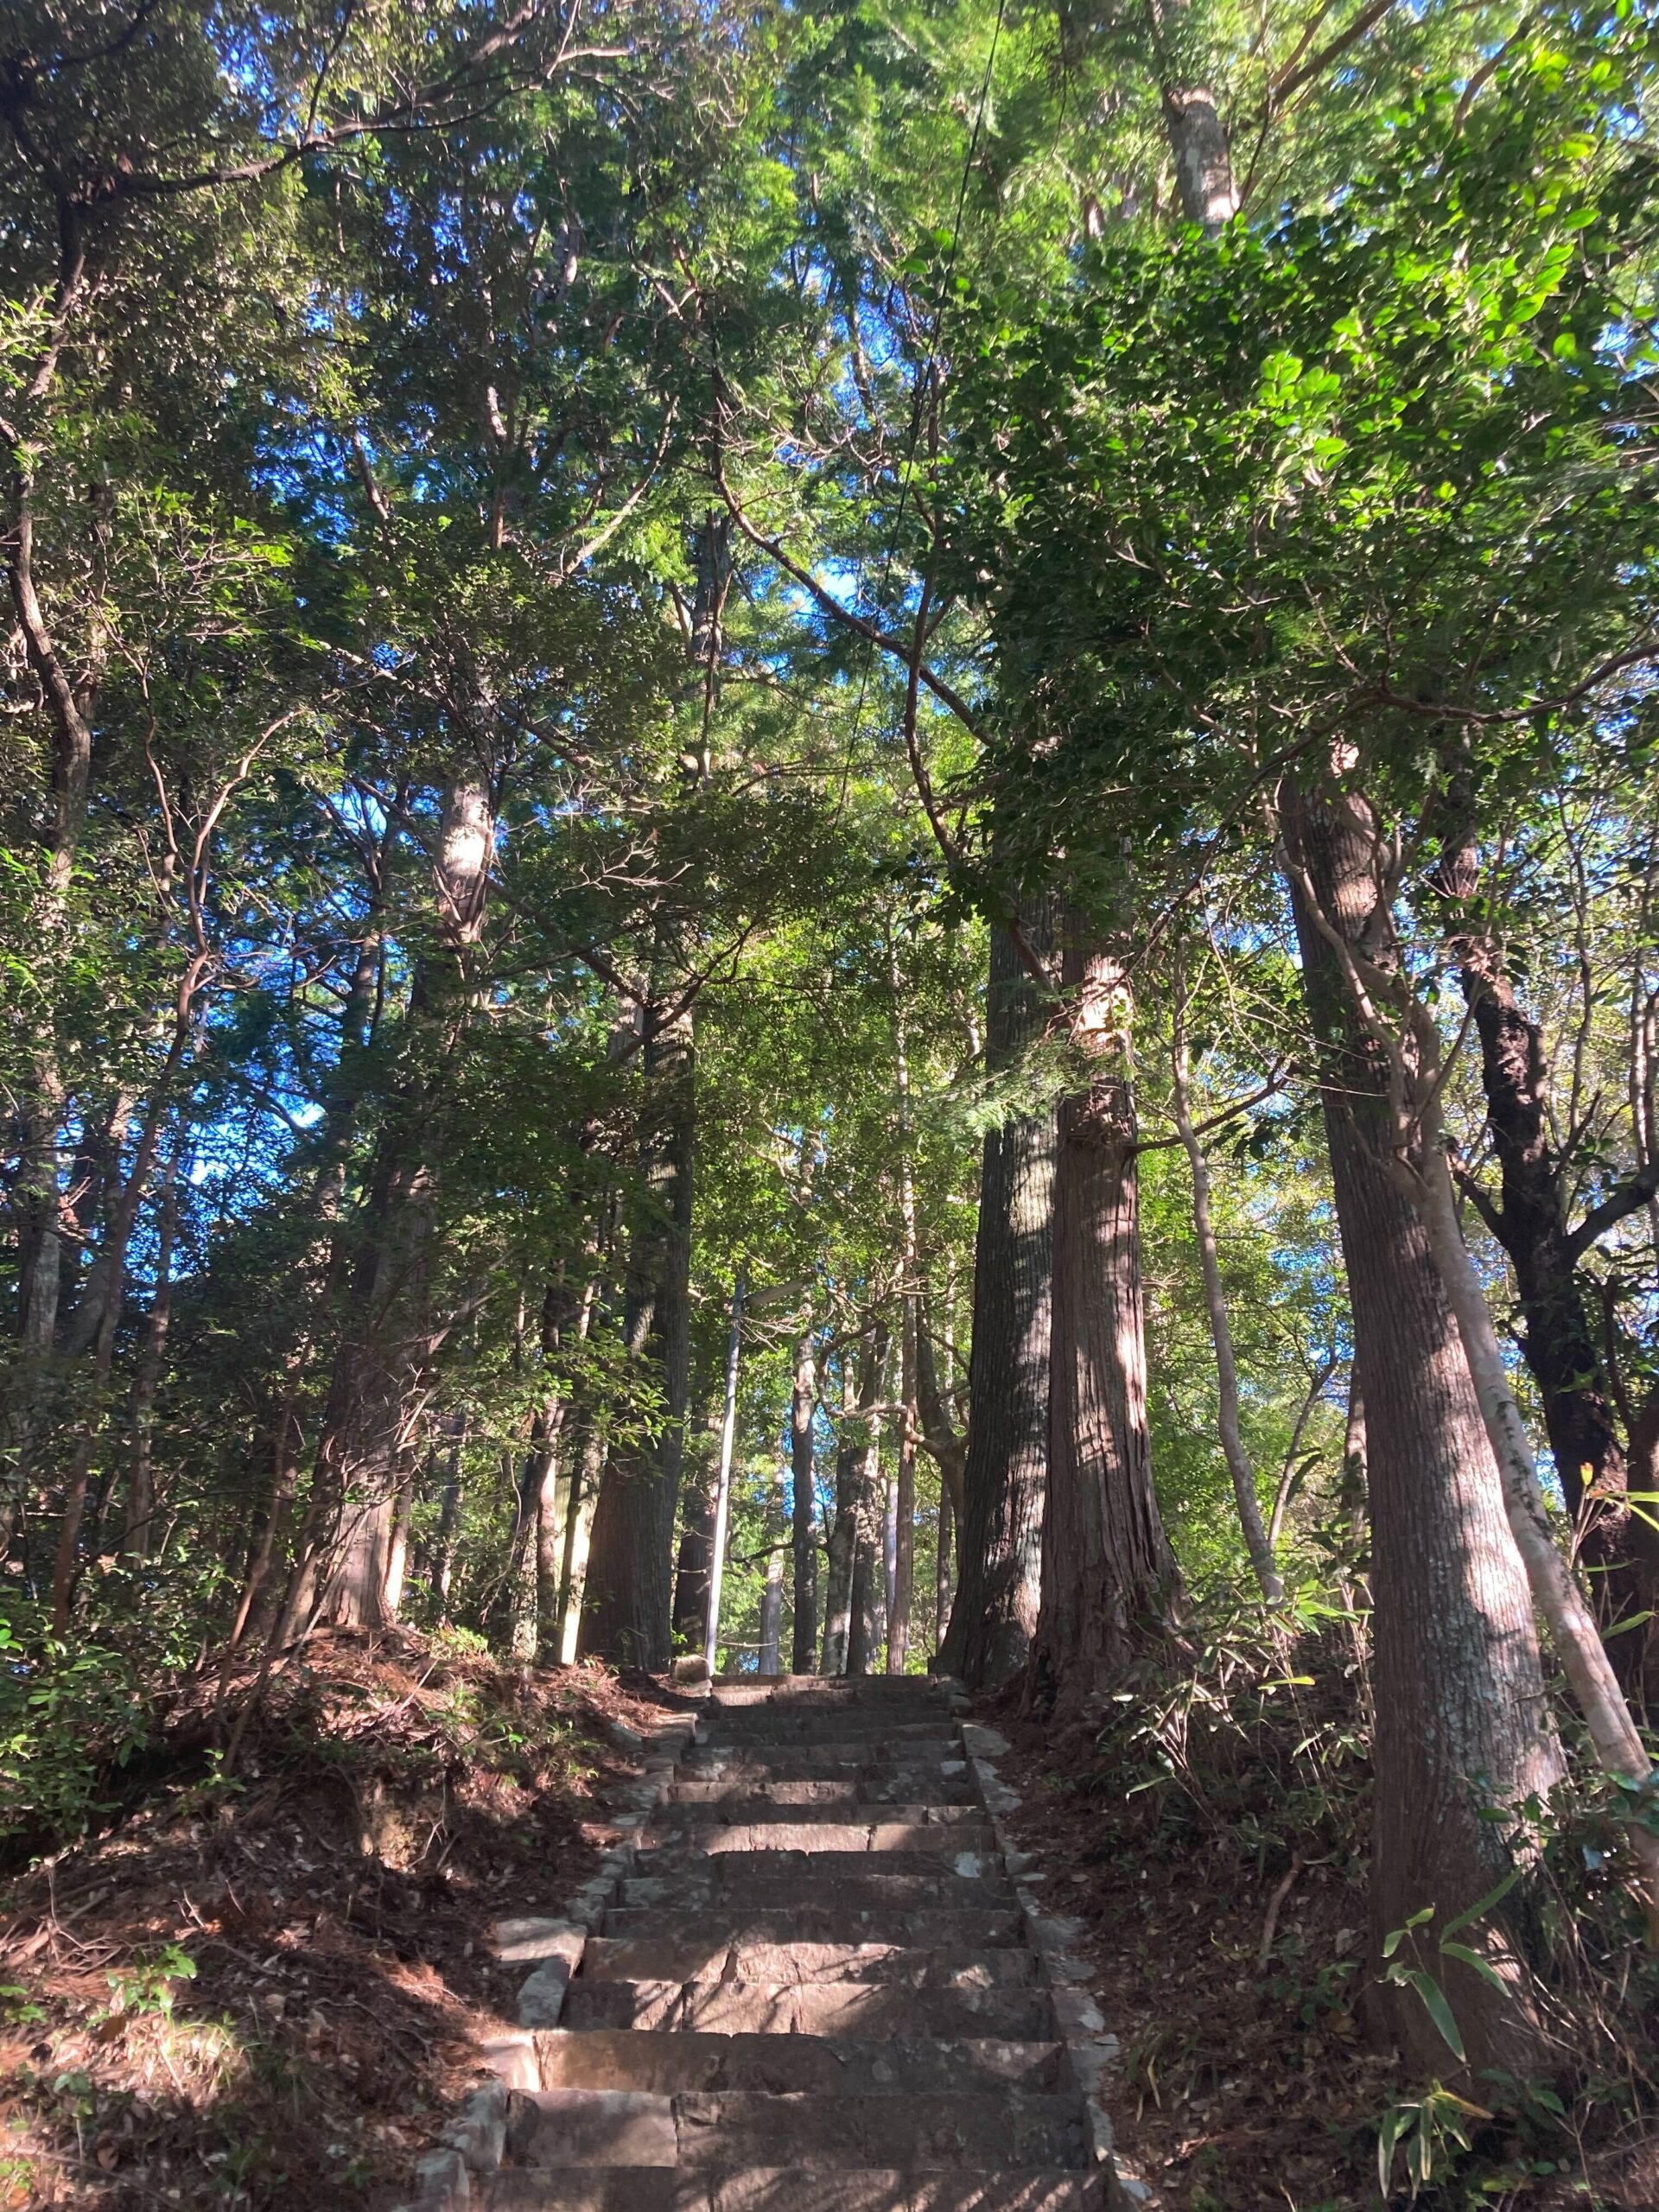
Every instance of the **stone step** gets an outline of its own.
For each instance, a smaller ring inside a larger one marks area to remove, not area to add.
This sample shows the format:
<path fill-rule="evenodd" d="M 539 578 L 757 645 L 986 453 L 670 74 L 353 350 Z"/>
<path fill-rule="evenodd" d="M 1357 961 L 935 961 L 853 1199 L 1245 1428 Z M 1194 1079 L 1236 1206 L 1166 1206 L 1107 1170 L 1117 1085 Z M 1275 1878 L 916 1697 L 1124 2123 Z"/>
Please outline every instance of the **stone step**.
<path fill-rule="evenodd" d="M 945 1732 L 959 1727 L 961 1717 L 946 1699 L 914 1694 L 879 1699 L 809 1699 L 774 1700 L 734 1707 L 722 1700 L 706 1707 L 699 1717 L 702 1726 L 715 1731 L 777 1727 L 832 1728 L 843 1725 L 855 1732 L 874 1728 L 925 1726 Z"/>
<path fill-rule="evenodd" d="M 1016 1906 L 1012 1883 L 998 1872 L 971 1878 L 957 1875 L 948 1861 L 925 1872 L 893 1872 L 879 1857 L 865 1860 L 872 1871 L 847 1875 L 810 1894 L 812 1906 L 855 1911 L 905 1906 L 1012 1911 Z M 716 1858 L 670 1876 L 645 1876 L 624 1879 L 617 1902 L 622 1907 L 685 1909 L 731 1900 L 755 1909 L 784 1910 L 800 1902 L 802 1878 L 793 1871 L 746 1875 L 739 1883 L 722 1878 L 728 1861 Z"/>
<path fill-rule="evenodd" d="M 989 1826 L 969 1823 L 943 1825 L 877 1821 L 867 1828 L 857 1823 L 801 1823 L 724 1824 L 673 1834 L 664 1823 L 641 1831 L 637 1865 L 639 1873 L 670 1872 L 694 1859 L 710 1865 L 724 1860 L 723 1878 L 734 1882 L 768 1872 L 796 1873 L 804 1880 L 870 1870 L 868 1860 L 876 1856 L 893 1863 L 888 1870 L 925 1872 L 947 1866 L 969 1879 L 995 1870 L 1001 1862 Z"/>
<path fill-rule="evenodd" d="M 866 1746 L 918 1747 L 924 1751 L 960 1751 L 960 1733 L 949 1715 L 931 1713 L 912 1719 L 855 1708 L 833 1713 L 796 1714 L 773 1709 L 752 1713 L 713 1715 L 697 1730 L 697 1745 L 828 1746 L 852 1740 Z"/>
<path fill-rule="evenodd" d="M 849 2164 L 910 2168 L 954 2167 L 976 2164 L 1078 2168 L 1085 2157 L 1081 2098 L 1004 2088 L 994 2096 L 920 2093 L 901 2097 L 745 2091 L 690 2091 L 667 2095 L 619 2089 L 556 2088 L 511 2095 L 507 2107 L 507 2156 L 521 2167 L 693 2166 L 708 2170 L 775 2164 L 839 2170 Z"/>
<path fill-rule="evenodd" d="M 794 1718 L 847 1713 L 902 1718 L 920 1715 L 956 1719 L 958 1710 L 957 1700 L 937 1688 L 919 1684 L 890 1683 L 879 1692 L 868 1688 L 782 1689 L 769 1695 L 738 1695 L 719 1691 L 703 1706 L 703 1719 L 734 1717 L 753 1718 L 764 1713 L 778 1713 Z"/>
<path fill-rule="evenodd" d="M 639 1839 L 646 1849 L 666 1849 L 671 1833 L 683 1850 L 693 1847 L 708 1858 L 772 1858 L 785 1853 L 792 1868 L 804 1858 L 857 1858 L 868 1852 L 903 1853 L 908 1858 L 996 1858 L 999 1847 L 988 1821 L 728 1821 L 680 1827 L 671 1818 L 658 1816 Z"/>
<path fill-rule="evenodd" d="M 673 1783 L 665 1802 L 675 1815 L 675 1826 L 755 1825 L 796 1821 L 870 1824 L 878 1819 L 916 1825 L 953 1825 L 983 1821 L 982 1809 L 977 1803 L 919 1801 L 906 1802 L 854 1796 L 856 1784 L 789 1782 L 774 1784 L 771 1792 L 728 1789 L 718 1783 Z"/>
<path fill-rule="evenodd" d="M 588 1980 L 585 1974 L 569 1985 L 561 2017 L 566 2027 L 584 2031 L 618 2028 L 659 2034 L 670 2031 L 874 2040 L 1000 2038 L 1012 2042 L 1045 2042 L 1054 2034 L 1054 2015 L 1047 1991 L 1040 1986 L 974 1986 L 918 1988 L 878 1981 L 681 1982 L 671 1980 Z"/>
<path fill-rule="evenodd" d="M 897 1906 L 849 1908 L 811 1901 L 769 1908 L 734 1900 L 686 1909 L 609 1907 L 604 1918 L 604 1938 L 632 1944 L 661 1943 L 683 1954 L 688 1946 L 702 1956 L 757 1945 L 860 1943 L 903 1944 L 931 1949 L 1002 1950 L 1024 1943 L 1025 1921 L 1018 1909 L 953 1910 Z"/>
<path fill-rule="evenodd" d="M 666 2095 L 690 2090 L 821 2094 L 843 2096 L 1020 2091 L 1062 2094 L 1071 2087 L 1064 2069 L 1064 2046 L 1056 2042 L 918 2038 L 834 2041 L 807 2034 L 681 2032 L 658 2034 L 609 2030 L 557 2030 L 537 2034 L 536 2049 L 542 2088 L 623 2088 Z"/>
<path fill-rule="evenodd" d="M 1052 2169 L 937 2170 L 751 2168 L 726 2174 L 673 2167 L 616 2167 L 505 2171 L 485 2182 L 474 2181 L 470 2202 L 486 2212 L 1107 2212 L 1107 2188 L 1103 2174 Z"/>
<path fill-rule="evenodd" d="M 937 1770 L 924 1774 L 880 1765 L 861 1768 L 835 1768 L 801 1777 L 778 1776 L 767 1770 L 746 1780 L 741 1773 L 730 1778 L 683 1766 L 669 1789 L 667 1802 L 677 1805 L 715 1806 L 745 1801 L 798 1814 L 802 1808 L 817 1808 L 811 1817 L 836 1817 L 823 1808 L 922 1804 L 931 1818 L 942 1815 L 983 1817 L 965 1761 L 954 1764 L 950 1772 Z"/>
<path fill-rule="evenodd" d="M 741 1740 L 716 1735 L 697 1744 L 688 1757 L 688 1766 L 695 1770 L 710 1764 L 741 1762 L 766 1771 L 798 1771 L 805 1777 L 830 1773 L 839 1767 L 883 1764 L 906 1767 L 920 1773 L 967 1761 L 961 1743 L 931 1732 L 919 1737 L 906 1738 L 874 1732 L 867 1737 L 843 1734 L 820 1743 L 757 1737 Z"/>
<path fill-rule="evenodd" d="M 630 1939 L 600 1936 L 588 1939 L 579 1973 L 586 1980 L 791 1982 L 893 1982 L 915 1988 L 979 1987 L 1031 1986 L 1037 1980 L 1035 1954 L 1024 1948 L 928 1949 L 906 1943 L 855 1941 L 712 1944 L 699 1940 Z"/>
<path fill-rule="evenodd" d="M 677 1789 L 711 1783 L 717 1794 L 741 1787 L 770 1790 L 780 1783 L 808 1783 L 824 1789 L 869 1794 L 879 1802 L 896 1799 L 938 1798 L 958 1802 L 974 1802 L 972 1774 L 964 1755 L 929 1762 L 866 1758 L 854 1747 L 844 1747 L 847 1756 L 828 1761 L 800 1747 L 762 1746 L 746 1753 L 689 1755 L 677 1779 Z"/>

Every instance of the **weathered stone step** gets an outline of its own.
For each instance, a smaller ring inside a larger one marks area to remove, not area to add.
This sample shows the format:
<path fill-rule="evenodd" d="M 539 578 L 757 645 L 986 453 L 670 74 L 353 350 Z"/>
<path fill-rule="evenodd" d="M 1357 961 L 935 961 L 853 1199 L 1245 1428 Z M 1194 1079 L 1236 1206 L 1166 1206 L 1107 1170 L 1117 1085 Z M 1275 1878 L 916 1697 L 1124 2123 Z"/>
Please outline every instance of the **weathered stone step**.
<path fill-rule="evenodd" d="M 759 1746 L 744 1752 L 702 1752 L 689 1757 L 682 1767 L 677 1788 L 709 1783 L 722 1790 L 743 1786 L 770 1789 L 782 1782 L 872 1791 L 880 1800 L 938 1797 L 968 1802 L 973 1795 L 970 1769 L 963 1753 L 927 1762 L 866 1758 L 856 1746 L 841 1746 L 843 1756 L 830 1760 L 802 1747 Z"/>
<path fill-rule="evenodd" d="M 810 1892 L 813 1907 L 858 1911 L 911 1906 L 1011 1911 L 1016 1908 L 1013 1885 L 995 1870 L 978 1878 L 964 1878 L 946 1860 L 925 1872 L 893 1872 L 880 1858 L 872 1856 L 864 1862 L 872 1871 L 846 1875 Z M 643 1876 L 623 1880 L 618 1902 L 622 1907 L 686 1909 L 734 1901 L 756 1909 L 783 1910 L 800 1903 L 802 1878 L 797 1872 L 750 1873 L 736 1883 L 722 1878 L 728 1861 L 716 1858 L 670 1876 Z"/>
<path fill-rule="evenodd" d="M 881 1705 L 921 1699 L 949 1706 L 962 1694 L 943 1681 L 923 1676 L 848 1676 L 794 1675 L 765 1679 L 723 1680 L 714 1684 L 710 1704 L 736 1709 L 766 1704 L 791 1706 Z"/>
<path fill-rule="evenodd" d="M 723 1714 L 710 1718 L 698 1732 L 698 1745 L 788 1745 L 815 1748 L 850 1741 L 867 1746 L 947 1751 L 960 1748 L 960 1734 L 950 1717 L 939 1713 L 911 1719 L 855 1708 L 834 1713 L 797 1714 L 766 1708 L 754 1713 Z"/>
<path fill-rule="evenodd" d="M 983 1821 L 978 1803 L 921 1800 L 906 1802 L 856 1795 L 857 1783 L 796 1782 L 775 1783 L 770 1791 L 728 1788 L 721 1783 L 677 1783 L 668 1790 L 667 1811 L 658 1818 L 665 1823 L 671 1811 L 677 1826 L 766 1824 L 795 1821 L 872 1824 L 877 1819 L 918 1825 L 957 1825 Z"/>
<path fill-rule="evenodd" d="M 475 2183 L 472 2202 L 487 2212 L 1106 2212 L 1106 2184 L 1101 2174 L 1061 2170 L 958 2170 L 750 2168 L 727 2174 L 664 2167 L 505 2171 L 481 2186 Z"/>
<path fill-rule="evenodd" d="M 589 1939 L 584 1951 L 580 1976 L 588 1980 L 706 1981 L 727 1980 L 778 1983 L 815 1981 L 893 1982 L 917 1988 L 1030 1986 L 1037 1980 L 1035 1954 L 1025 1948 L 928 1949 L 908 1943 L 854 1941 L 711 1944 L 698 1941 L 638 1940 L 602 1936 Z"/>
<path fill-rule="evenodd" d="M 641 1832 L 639 1872 L 667 1871 L 694 1858 L 710 1863 L 729 1859 L 724 1877 L 733 1882 L 769 1871 L 830 1878 L 836 1873 L 869 1871 L 849 1863 L 875 1856 L 907 1862 L 890 1871 L 909 1871 L 908 1862 L 919 1862 L 914 1872 L 946 1863 L 968 1878 L 995 1869 L 1000 1862 L 990 1827 L 969 1823 L 943 1825 L 876 1821 L 867 1828 L 857 1823 L 798 1823 L 723 1824 L 672 1834 L 664 1823 Z"/>
<path fill-rule="evenodd" d="M 1040 1986 L 959 1986 L 917 1989 L 893 1982 L 681 1982 L 671 1980 L 589 1980 L 584 1975 L 569 1985 L 561 2018 L 568 2027 L 583 2031 L 612 2028 L 652 2032 L 683 2031 L 870 2040 L 925 2038 L 1045 2042 L 1054 2034 L 1054 2016 L 1047 1991 Z"/>
<path fill-rule="evenodd" d="M 605 1915 L 604 1937 L 630 1943 L 658 1943 L 710 1952 L 794 1942 L 823 1944 L 849 1942 L 903 1944 L 932 1949 L 1001 1950 L 1024 1942 L 1024 1918 L 1017 1910 L 919 1908 L 900 1906 L 852 1908 L 814 1902 L 766 1907 L 734 1899 L 682 1909 L 670 1907 L 609 1908 Z"/>
<path fill-rule="evenodd" d="M 776 2164 L 840 2169 L 852 2164 L 911 2169 L 985 2164 L 1059 2167 L 1081 2166 L 1085 2152 L 1081 2099 L 1006 2088 L 995 2096 L 923 2093 L 900 2097 L 733 2091 L 690 2091 L 667 2095 L 616 2089 L 557 2088 L 512 2095 L 507 2109 L 507 2156 L 515 2166 L 698 2166 L 708 2169 Z"/>
<path fill-rule="evenodd" d="M 931 1730 L 915 1737 L 896 1736 L 890 1732 L 856 1735 L 843 1732 L 821 1742 L 766 1737 L 732 1738 L 722 1733 L 697 1743 L 688 1759 L 694 1768 L 715 1760 L 741 1760 L 772 1769 L 798 1767 L 805 1775 L 828 1774 L 839 1766 L 883 1764 L 906 1766 L 919 1771 L 966 1759 L 961 1742 Z"/>
<path fill-rule="evenodd" d="M 535 2044 L 543 2088 L 624 2088 L 667 2095 L 690 2090 L 817 2094 L 858 2097 L 916 2093 L 961 2094 L 1014 2089 L 1062 2094 L 1071 2087 L 1064 2071 L 1064 2046 L 1056 2042 L 964 2039 L 830 2040 L 806 2034 L 680 2032 L 669 2034 L 563 2030 L 539 2033 Z"/>

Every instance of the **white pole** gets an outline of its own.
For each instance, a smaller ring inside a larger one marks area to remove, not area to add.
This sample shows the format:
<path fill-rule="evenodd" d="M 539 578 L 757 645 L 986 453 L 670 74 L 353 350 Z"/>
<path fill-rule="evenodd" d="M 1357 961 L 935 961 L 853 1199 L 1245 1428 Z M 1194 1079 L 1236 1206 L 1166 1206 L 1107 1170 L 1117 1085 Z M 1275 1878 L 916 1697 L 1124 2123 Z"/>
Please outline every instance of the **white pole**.
<path fill-rule="evenodd" d="M 705 1659 L 709 1677 L 713 1679 L 716 1663 L 723 1566 L 728 1538 L 740 1353 L 741 1327 L 745 1293 L 744 1275 L 740 1269 L 734 1284 L 715 1517 L 710 1549 Z"/>

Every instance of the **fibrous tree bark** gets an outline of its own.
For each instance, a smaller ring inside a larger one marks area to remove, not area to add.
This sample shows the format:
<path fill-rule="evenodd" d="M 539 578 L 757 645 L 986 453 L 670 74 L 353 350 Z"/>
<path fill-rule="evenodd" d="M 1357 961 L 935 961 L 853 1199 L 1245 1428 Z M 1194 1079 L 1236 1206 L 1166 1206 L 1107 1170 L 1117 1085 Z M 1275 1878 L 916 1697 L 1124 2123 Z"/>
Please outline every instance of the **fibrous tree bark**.
<path fill-rule="evenodd" d="M 1036 1630 L 1041 1585 L 1041 1532 L 1046 1479 L 1056 1126 L 1052 1109 L 1012 1115 L 989 1131 L 984 1141 L 976 1254 L 968 1435 L 960 1504 L 958 1578 L 940 1665 L 976 1688 L 1006 1682 L 1026 1663 Z M 992 931 L 986 1048 L 988 1069 L 994 1077 L 1015 1065 L 1044 1026 L 1044 1000 L 1007 931 Z M 1048 931 L 1036 917 L 1027 923 L 1027 938 L 1045 951 Z"/>
<path fill-rule="evenodd" d="M 640 1185 L 631 1226 L 624 1298 L 623 1342 L 627 1358 L 660 1394 L 661 1420 L 655 1437 L 618 1440 L 612 1449 L 599 1497 L 590 1538 L 581 1651 L 658 1672 L 668 1667 L 671 1648 L 672 1545 L 682 1470 L 690 1373 L 690 1266 L 695 1115 L 695 1061 L 690 1008 L 675 1000 L 652 999 L 642 1007 L 644 1098 L 640 1126 Z"/>
<path fill-rule="evenodd" d="M 1042 1535 L 1042 1597 L 1033 1659 L 1032 1694 L 1039 1702 L 1071 1711 L 1107 1688 L 1136 1654 L 1167 1630 L 1179 1598 L 1179 1577 L 1153 1490 L 1147 1421 L 1134 1104 L 1128 1065 L 1129 993 L 1121 954 L 1077 918 L 1062 924 L 1061 979 L 1068 1037 L 1083 1082 L 1061 1102 L 1054 1185 L 1052 1321 L 1047 1495 Z"/>
<path fill-rule="evenodd" d="M 1532 1603 L 1509 1526 L 1492 1453 L 1429 1237 L 1393 1175 L 1389 1072 L 1363 1030 L 1328 930 L 1375 958 L 1387 957 L 1392 934 L 1369 823 L 1342 795 L 1315 800 L 1287 785 L 1280 805 L 1310 1019 L 1320 1050 L 1321 1089 L 1363 1400 L 1372 1572 L 1376 1789 L 1373 1837 L 1373 1933 L 1377 1942 L 1430 1906 L 1442 1927 L 1512 1874 L 1510 1822 L 1486 1815 L 1548 1791 L 1561 1773 L 1560 1752 L 1548 1719 Z M 1495 1923 L 1464 1930 L 1500 1978 L 1497 1985 L 1453 1958 L 1434 1960 L 1473 2063 L 1530 2071 L 1539 2051 L 1524 1969 L 1513 1943 Z M 1393 2025 L 1430 2063 L 1442 2063 L 1445 2048 L 1413 1992 L 1398 1992 Z"/>
<path fill-rule="evenodd" d="M 442 1153 L 452 1107 L 448 1074 L 462 1039 L 469 1007 L 472 953 L 482 933 L 494 847 L 493 794 L 481 776 L 459 777 L 445 793 L 431 876 L 439 940 L 416 964 L 395 1099 L 378 1142 L 366 1202 L 358 1224 L 350 1315 L 334 1363 L 317 1447 L 315 1474 L 322 1548 L 316 1604 L 319 1618 L 341 1627 L 378 1627 L 385 1622 L 396 1500 L 412 1452 L 421 1408 L 420 1377 L 442 1334 L 429 1312 L 429 1281 Z"/>

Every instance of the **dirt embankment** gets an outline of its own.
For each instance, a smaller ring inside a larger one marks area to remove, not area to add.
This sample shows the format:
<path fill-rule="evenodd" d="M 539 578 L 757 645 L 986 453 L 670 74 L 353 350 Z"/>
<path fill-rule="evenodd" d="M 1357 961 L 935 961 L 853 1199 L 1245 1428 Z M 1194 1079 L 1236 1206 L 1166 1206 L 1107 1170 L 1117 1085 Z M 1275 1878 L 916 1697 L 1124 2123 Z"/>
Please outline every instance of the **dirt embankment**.
<path fill-rule="evenodd" d="M 626 1731 L 660 1714 L 666 1694 L 591 1667 L 512 1672 L 454 1640 L 399 1634 L 318 1639 L 274 1675 L 227 1770 L 223 1751 L 253 1680 L 209 1676 L 177 1702 L 141 1767 L 111 1773 L 103 1832 L 10 1879 L 0 1891 L 0 2204 L 136 2212 L 152 2207 L 379 2209 L 405 2193 L 412 2164 L 476 2069 L 475 2039 L 505 2024 L 521 1970 L 498 1968 L 488 1950 L 489 1923 L 503 1912 L 556 1912 L 611 1834 L 600 1802 L 608 1784 L 637 1770 Z"/>

